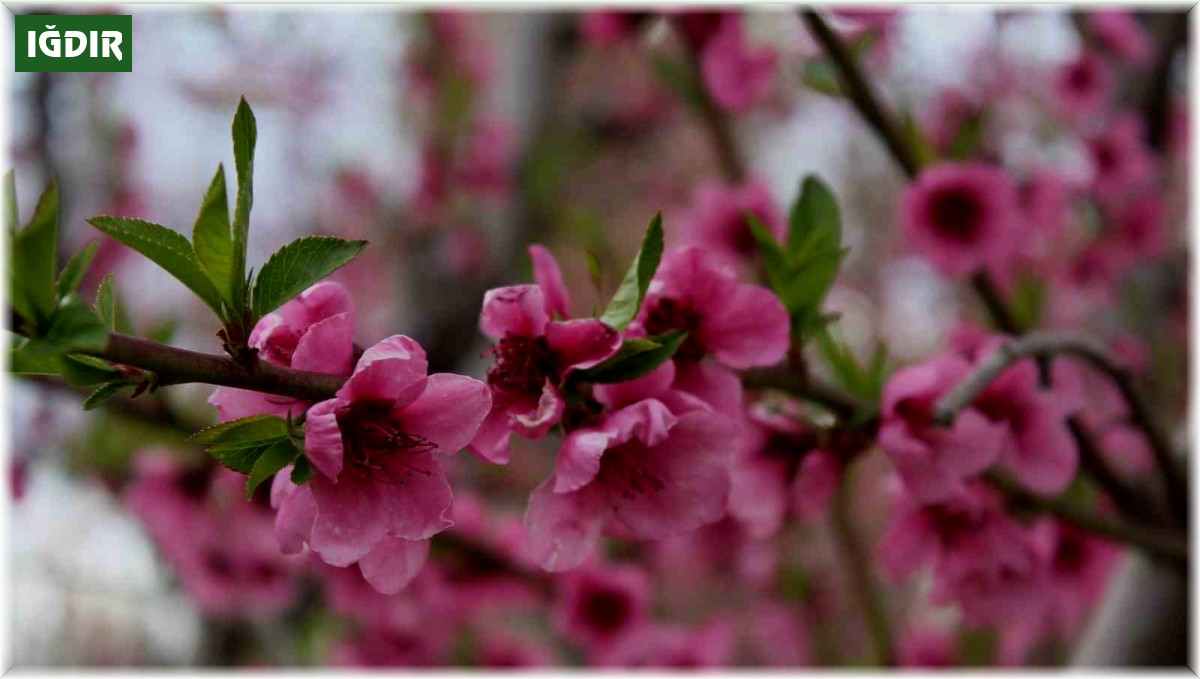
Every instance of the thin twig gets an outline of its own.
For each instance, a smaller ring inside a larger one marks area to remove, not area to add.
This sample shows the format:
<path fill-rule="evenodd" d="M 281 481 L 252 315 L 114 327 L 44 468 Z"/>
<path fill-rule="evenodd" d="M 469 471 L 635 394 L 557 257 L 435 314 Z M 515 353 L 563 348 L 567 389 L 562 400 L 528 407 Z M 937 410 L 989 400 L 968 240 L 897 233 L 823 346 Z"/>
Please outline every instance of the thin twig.
<path fill-rule="evenodd" d="M 1117 517 L 1104 516 L 1078 504 L 1057 498 L 1040 496 L 1025 490 L 1021 485 L 1005 475 L 993 470 L 984 474 L 985 480 L 1002 492 L 1013 505 L 1051 516 L 1083 530 L 1123 543 L 1136 546 L 1151 555 L 1160 557 L 1181 568 L 1186 568 L 1188 557 L 1188 547 L 1186 534 L 1139 523 L 1128 522 Z"/>
<path fill-rule="evenodd" d="M 934 409 L 934 420 L 945 426 L 952 424 L 957 414 L 973 402 L 988 385 L 1014 363 L 1025 358 L 1069 355 L 1082 359 L 1109 377 L 1118 388 L 1129 408 L 1131 418 L 1146 434 L 1156 461 L 1167 485 L 1168 495 L 1174 509 L 1181 513 L 1186 511 L 1186 481 L 1177 456 L 1163 428 L 1135 385 L 1132 373 L 1110 356 L 1104 348 L 1091 338 L 1073 333 L 1032 333 L 1002 344 L 965 378 L 939 400 Z"/>
<path fill-rule="evenodd" d="M 702 81 L 699 55 L 688 46 L 686 57 L 697 84 L 696 91 L 695 108 L 708 133 L 725 179 L 734 184 L 741 184 L 748 175 L 746 164 L 738 149 L 729 117 L 719 108 L 708 92 Z"/>
<path fill-rule="evenodd" d="M 1092 477 L 1111 499 L 1118 509 L 1127 516 L 1153 522 L 1159 514 L 1150 500 L 1134 488 L 1129 487 L 1111 466 L 1099 442 L 1077 414 L 1067 418 L 1067 425 L 1079 451 L 1081 468 Z"/>
<path fill-rule="evenodd" d="M 786 366 L 772 368 L 752 369 L 741 374 L 743 386 L 750 389 L 773 389 L 785 392 L 791 395 L 816 402 L 830 409 L 843 418 L 847 418 L 856 413 L 874 410 L 873 406 L 864 400 L 810 376 L 805 375 Z"/>

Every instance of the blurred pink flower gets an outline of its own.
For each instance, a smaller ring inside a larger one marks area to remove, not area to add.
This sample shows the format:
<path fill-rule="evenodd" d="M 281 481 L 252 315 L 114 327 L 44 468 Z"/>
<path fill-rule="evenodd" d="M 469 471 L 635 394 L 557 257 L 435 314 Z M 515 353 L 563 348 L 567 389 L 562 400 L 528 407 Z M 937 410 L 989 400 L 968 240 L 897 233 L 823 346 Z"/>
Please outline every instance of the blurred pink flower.
<path fill-rule="evenodd" d="M 338 283 L 327 281 L 312 286 L 277 310 L 264 316 L 254 327 L 247 343 L 258 352 L 259 358 L 275 365 L 310 371 L 348 376 L 353 362 L 354 305 L 348 291 Z M 207 401 L 217 407 L 222 421 L 227 421 L 260 414 L 299 416 L 307 408 L 307 402 L 286 397 L 219 386 Z"/>
<path fill-rule="evenodd" d="M 1083 619 L 1101 599 L 1109 584 L 1122 552 L 1117 545 L 1052 519 L 1041 519 L 1035 528 L 1050 545 L 1048 567 L 1050 580 L 1049 597 L 1045 602 L 1046 621 L 1053 631 L 1069 637 L 1077 631 Z"/>
<path fill-rule="evenodd" d="M 947 631 L 935 629 L 911 628 L 904 631 L 898 643 L 897 652 L 898 664 L 903 667 L 933 668 L 954 667 L 958 662 L 959 653 L 955 636 Z"/>
<path fill-rule="evenodd" d="M 536 284 L 511 286 L 489 290 L 485 295 L 480 320 L 481 332 L 497 343 L 489 350 L 495 360 L 486 377 L 494 400 L 492 409 L 470 449 L 488 461 L 505 464 L 509 458 L 509 437 L 512 431 L 531 439 L 540 438 L 561 419 L 566 404 L 558 387 L 571 370 L 592 367 L 616 353 L 621 343 L 620 334 L 613 328 L 593 318 L 556 321 L 555 316 L 565 316 L 570 303 L 558 266 L 549 253 L 539 246 L 531 246 Z"/>
<path fill-rule="evenodd" d="M 941 163 L 924 170 L 905 192 L 900 214 L 901 226 L 909 242 L 944 274 L 950 276 L 969 275 L 980 269 L 1005 269 L 1024 237 L 1016 188 L 1006 173 L 997 167 L 980 163 Z"/>
<path fill-rule="evenodd" d="M 1103 47 L 1113 55 L 1137 65 L 1146 65 L 1151 57 L 1152 44 L 1147 34 L 1132 13 L 1126 10 L 1105 8 L 1094 8 L 1084 13 L 1087 29 L 1099 42 Z"/>
<path fill-rule="evenodd" d="M 585 43 L 597 47 L 611 47 L 622 42 L 631 37 L 638 23 L 647 15 L 643 12 L 633 12 L 613 10 L 597 10 L 584 12 L 579 20 L 579 27 L 580 33 Z"/>
<path fill-rule="evenodd" d="M 309 483 L 295 488 L 282 473 L 277 475 L 271 498 L 279 510 L 276 526 L 284 552 L 298 552 L 304 542 L 326 562 L 339 567 L 358 562 L 365 578 L 381 592 L 395 592 L 404 586 L 423 564 L 429 546 L 423 541 L 453 524 L 446 517 L 451 501 L 451 491 L 441 467 L 431 453 L 451 455 L 466 446 L 490 408 L 490 394 L 485 384 L 464 376 L 440 373 L 428 376 L 424 350 L 410 338 L 397 334 L 365 350 L 352 375 L 335 397 L 310 407 L 306 421 L 305 454 L 315 470 Z"/>
<path fill-rule="evenodd" d="M 789 315 L 776 296 L 762 287 L 740 283 L 731 268 L 698 248 L 690 246 L 673 250 L 665 255 L 630 332 L 654 335 L 677 330 L 687 331 L 689 335 L 675 355 L 677 362 L 697 361 L 709 354 L 724 366 L 736 369 L 773 365 L 783 358 L 789 343 Z"/>
<path fill-rule="evenodd" d="M 702 248 L 735 264 L 756 259 L 757 245 L 746 212 L 754 215 L 778 240 L 785 237 L 787 226 L 767 187 L 761 180 L 752 179 L 738 187 L 714 181 L 703 184 L 696 189 L 693 202 L 687 214 L 680 219 L 680 233 L 685 243 Z"/>
<path fill-rule="evenodd" d="M 1056 95 L 1061 112 L 1069 119 L 1077 119 L 1081 116 L 1093 113 L 1102 108 L 1111 92 L 1112 82 L 1112 75 L 1107 65 L 1095 54 L 1085 51 L 1076 60 L 1060 66 L 1055 77 Z"/>
<path fill-rule="evenodd" d="M 270 509 L 261 502 L 248 502 L 244 497 L 244 476 L 219 467 L 186 468 L 178 462 L 178 453 L 160 450 L 144 450 L 135 457 L 133 481 L 124 489 L 124 503 L 144 526 L 180 579 L 183 589 L 207 615 L 222 617 L 274 615 L 281 612 L 295 600 L 297 560 L 283 555 L 271 545 L 272 521 Z"/>
<path fill-rule="evenodd" d="M 951 428 L 943 428 L 932 421 L 932 410 L 938 398 L 964 378 L 970 370 L 969 362 L 958 356 L 946 355 L 897 371 L 884 386 L 882 422 L 878 439 L 881 448 L 895 466 L 908 491 L 921 503 L 944 502 L 962 491 L 964 481 L 984 471 L 1000 459 L 1006 440 L 1004 427 L 993 422 L 972 407 L 960 413 Z"/>
<path fill-rule="evenodd" d="M 564 576 L 558 581 L 559 593 L 552 613 L 556 631 L 591 654 L 612 644 L 628 634 L 635 633 L 649 620 L 650 585 L 646 572 L 633 565 L 611 566 L 594 564 L 576 570 Z"/>
<path fill-rule="evenodd" d="M 775 73 L 776 53 L 768 48 L 753 50 L 747 45 L 740 16 L 736 14 L 730 14 L 723 17 L 717 30 L 707 41 L 700 56 L 701 76 L 708 93 L 718 106 L 729 112 L 742 112 L 764 98 L 771 87 Z"/>
<path fill-rule="evenodd" d="M 718 620 L 695 630 L 688 630 L 680 627 L 657 624 L 645 627 L 640 633 L 628 636 L 598 657 L 593 665 L 600 668 L 634 667 L 691 669 L 724 667 L 731 663 L 733 650 L 733 628 L 727 621 Z"/>
<path fill-rule="evenodd" d="M 513 154 L 511 134 L 507 124 L 501 119 L 478 118 L 472 122 L 472 128 L 465 141 L 465 145 L 455 163 L 455 178 L 462 189 L 477 194 L 483 194 L 503 198 L 508 196 L 512 189 L 512 168 Z"/>
<path fill-rule="evenodd" d="M 1092 190 L 1097 200 L 1106 205 L 1110 205 L 1142 187 L 1151 179 L 1154 169 L 1153 160 L 1143 138 L 1143 127 L 1139 118 L 1130 112 L 1119 117 L 1102 133 L 1090 137 L 1087 141 L 1092 160 L 1093 172 Z"/>
<path fill-rule="evenodd" d="M 570 570 L 583 562 L 603 533 L 626 540 L 655 540 L 692 530 L 722 517 L 729 489 L 728 456 L 736 442 L 737 428 L 733 420 L 701 408 L 676 416 L 663 402 L 649 398 L 605 416 L 597 425 L 574 430 L 562 442 L 554 474 L 533 492 L 525 516 L 530 554 L 548 571 Z"/>
<path fill-rule="evenodd" d="M 1112 231 L 1108 239 L 1113 257 L 1112 263 L 1123 269 L 1150 262 L 1162 256 L 1165 250 L 1165 240 L 1163 232 L 1164 207 L 1161 197 L 1149 191 L 1122 206 L 1113 214 L 1111 224 Z"/>

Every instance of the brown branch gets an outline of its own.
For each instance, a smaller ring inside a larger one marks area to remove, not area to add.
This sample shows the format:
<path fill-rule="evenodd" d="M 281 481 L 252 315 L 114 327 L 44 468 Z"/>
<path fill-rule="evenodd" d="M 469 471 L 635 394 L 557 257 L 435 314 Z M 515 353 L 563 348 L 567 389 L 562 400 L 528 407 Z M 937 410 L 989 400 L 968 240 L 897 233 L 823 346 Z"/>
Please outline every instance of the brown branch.
<path fill-rule="evenodd" d="M 833 386 L 784 366 L 779 366 L 774 368 L 754 369 L 743 372 L 741 377 L 743 386 L 750 389 L 773 389 L 785 392 L 793 396 L 816 402 L 828 408 L 845 419 L 857 413 L 873 410 L 873 405 L 847 392 L 842 391 Z"/>

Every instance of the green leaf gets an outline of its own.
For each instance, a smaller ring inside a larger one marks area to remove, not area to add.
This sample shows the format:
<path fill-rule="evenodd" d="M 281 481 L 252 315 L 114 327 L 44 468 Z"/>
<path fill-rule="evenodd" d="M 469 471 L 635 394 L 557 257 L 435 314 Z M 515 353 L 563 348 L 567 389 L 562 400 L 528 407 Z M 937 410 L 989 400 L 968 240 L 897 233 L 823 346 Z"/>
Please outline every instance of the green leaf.
<path fill-rule="evenodd" d="M 56 285 L 56 291 L 59 299 L 75 292 L 91 264 L 98 249 L 98 241 L 91 241 L 67 262 L 59 276 Z"/>
<path fill-rule="evenodd" d="M 651 280 L 657 270 L 663 251 L 663 234 L 661 213 L 657 213 L 651 222 L 644 236 L 641 247 L 624 278 L 601 317 L 601 321 L 619 330 L 624 330 L 637 314 L 640 308 Z"/>
<path fill-rule="evenodd" d="M 572 373 L 575 380 L 597 383 L 614 383 L 628 381 L 648 374 L 672 357 L 687 338 L 687 333 L 682 331 L 674 331 L 647 338 L 626 339 L 618 353 L 592 368 Z"/>
<path fill-rule="evenodd" d="M 792 315 L 805 315 L 819 312 L 821 303 L 834 281 L 848 249 L 839 249 L 830 251 L 814 253 L 799 267 L 791 269 L 777 292 L 781 300 Z"/>
<path fill-rule="evenodd" d="M 219 166 L 206 192 L 193 227 L 192 238 L 196 259 L 219 292 L 222 299 L 232 305 L 233 257 L 233 248 L 223 165 Z"/>
<path fill-rule="evenodd" d="M 786 282 L 791 268 L 787 254 L 773 235 L 756 215 L 747 212 L 745 216 L 748 222 L 766 269 L 769 282 L 777 290 Z"/>
<path fill-rule="evenodd" d="M 794 262 L 807 250 L 826 250 L 839 247 L 841 240 L 841 222 L 836 199 L 826 184 L 814 175 L 808 175 L 803 180 L 800 193 L 791 210 L 789 222 L 790 226 L 787 242 L 787 250 Z"/>
<path fill-rule="evenodd" d="M 109 399 L 125 389 L 132 389 L 134 385 L 128 382 L 120 381 L 114 381 L 103 384 L 92 392 L 85 400 L 83 404 L 83 410 L 93 410 Z"/>
<path fill-rule="evenodd" d="M 259 458 L 271 448 L 281 442 L 287 442 L 290 446 L 290 441 L 286 436 L 269 438 L 240 441 L 213 445 L 206 449 L 208 454 L 229 469 L 244 474 L 250 474 Z"/>
<path fill-rule="evenodd" d="M 17 207 L 15 181 L 14 175 L 12 170 L 5 173 L 3 180 L 2 196 L 0 196 L 0 201 L 2 205 L 3 222 L 2 227 L 5 233 L 11 234 L 16 232 L 19 217 Z"/>
<path fill-rule="evenodd" d="M 248 241 L 249 219 L 253 202 L 253 165 L 257 134 L 256 121 L 252 110 L 243 96 L 239 102 L 232 126 L 232 135 L 238 186 L 232 228 L 232 255 L 230 279 L 231 296 L 235 312 L 240 312 L 247 308 L 246 254 Z"/>
<path fill-rule="evenodd" d="M 306 457 L 302 455 L 296 459 L 290 478 L 291 482 L 297 485 L 302 485 L 308 482 L 311 478 L 313 472 L 311 465 Z"/>
<path fill-rule="evenodd" d="M 76 296 L 72 295 L 64 300 L 63 305 L 56 310 L 50 320 L 48 328 L 44 335 L 31 341 L 28 346 L 37 345 L 39 349 L 48 353 L 62 353 L 81 350 L 102 350 L 107 343 L 108 333 L 102 322 L 89 306 Z"/>
<path fill-rule="evenodd" d="M 811 57 L 804 62 L 801 72 L 801 79 L 804 84 L 815 91 L 831 96 L 842 96 L 843 92 L 834 66 L 826 59 L 822 57 Z"/>
<path fill-rule="evenodd" d="M 230 421 L 200 430 L 187 439 L 193 442 L 204 444 L 220 444 L 246 440 L 261 439 L 287 435 L 287 420 L 278 416 L 268 415 L 257 415 Z"/>
<path fill-rule="evenodd" d="M 654 56 L 653 64 L 658 77 L 686 104 L 697 109 L 703 106 L 704 91 L 701 83 L 692 68 L 682 61 L 662 54 Z"/>
<path fill-rule="evenodd" d="M 97 289 L 95 300 L 95 309 L 102 322 L 110 332 L 116 330 L 116 314 L 114 280 L 110 273 L 104 277 Z"/>
<path fill-rule="evenodd" d="M 987 125 L 987 119 L 986 112 L 979 112 L 967 116 L 960 127 L 946 154 L 949 159 L 958 160 L 966 160 L 976 155 L 980 148 Z"/>
<path fill-rule="evenodd" d="M 288 437 L 276 443 L 266 450 L 257 458 L 247 479 L 246 488 L 246 494 L 247 500 L 251 499 L 255 491 L 261 483 L 294 461 L 301 455 L 301 451 Z"/>
<path fill-rule="evenodd" d="M 253 307 L 256 319 L 266 315 L 355 258 L 368 243 L 364 241 L 351 241 L 325 236 L 313 236 L 299 239 L 288 244 L 272 255 L 259 272 L 254 288 Z"/>
<path fill-rule="evenodd" d="M 61 374 L 72 387 L 89 387 L 113 380 L 121 376 L 121 372 L 103 360 L 92 357 L 80 355 L 63 355 L 61 359 Z"/>
<path fill-rule="evenodd" d="M 25 228 L 15 235 L 11 255 L 11 302 L 19 315 L 41 327 L 55 311 L 58 300 L 56 292 L 57 250 L 57 237 L 59 217 L 59 195 L 57 182 L 53 177 L 40 198 L 32 218 Z"/>
<path fill-rule="evenodd" d="M 35 344 L 31 350 L 28 346 L 34 341 L 19 337 L 16 345 L 10 351 L 10 369 L 14 374 L 35 375 L 57 375 L 61 374 L 62 365 L 58 355 L 47 351 Z"/>
<path fill-rule="evenodd" d="M 184 236 L 161 225 L 137 219 L 106 216 L 97 216 L 87 220 L 94 227 L 149 258 L 190 289 L 216 313 L 219 318 L 223 317 L 221 295 L 200 266 L 191 245 Z"/>

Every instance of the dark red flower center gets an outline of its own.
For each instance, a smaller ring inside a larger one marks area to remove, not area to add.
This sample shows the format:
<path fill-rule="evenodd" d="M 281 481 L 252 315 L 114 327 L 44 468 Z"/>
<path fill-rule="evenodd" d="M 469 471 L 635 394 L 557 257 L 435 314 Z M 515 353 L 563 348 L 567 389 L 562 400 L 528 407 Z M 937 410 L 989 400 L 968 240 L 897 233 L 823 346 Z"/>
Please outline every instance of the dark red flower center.
<path fill-rule="evenodd" d="M 438 446 L 423 437 L 406 432 L 392 415 L 392 403 L 384 401 L 356 401 L 336 414 L 339 428 L 342 433 L 344 468 L 360 476 L 377 481 L 400 483 L 415 473 L 427 475 L 431 472 L 415 466 L 406 459 L 409 455 L 433 452 Z"/>
<path fill-rule="evenodd" d="M 1054 566 L 1055 570 L 1066 573 L 1072 573 L 1080 571 L 1085 562 L 1087 554 L 1087 547 L 1079 537 L 1065 532 L 1060 538 L 1054 557 Z"/>
<path fill-rule="evenodd" d="M 1111 142 L 1103 139 L 1094 142 L 1092 148 L 1092 152 L 1094 160 L 1099 171 L 1104 174 L 1110 173 L 1117 167 L 1119 155 Z"/>
<path fill-rule="evenodd" d="M 972 191 L 959 187 L 952 187 L 935 192 L 930 199 L 930 212 L 933 228 L 941 235 L 949 239 L 964 242 L 971 242 L 977 237 L 985 210 L 981 204 L 978 196 Z"/>
<path fill-rule="evenodd" d="M 643 325 L 648 335 L 657 335 L 673 331 L 684 331 L 689 333 L 687 338 L 677 351 L 674 357 L 685 360 L 700 360 L 706 352 L 700 326 L 701 315 L 696 312 L 690 303 L 662 296 L 651 306 Z"/>
<path fill-rule="evenodd" d="M 603 456 L 597 478 L 603 485 L 619 489 L 621 498 L 627 501 L 634 501 L 644 494 L 664 491 L 667 487 L 654 471 L 644 466 L 647 455 L 645 447 L 640 442 L 631 442 L 610 449 Z"/>
<path fill-rule="evenodd" d="M 979 530 L 982 523 L 980 516 L 975 512 L 945 505 L 930 505 L 923 510 L 924 514 L 931 524 L 940 542 L 943 547 L 951 547 L 960 543 L 962 539 Z"/>
<path fill-rule="evenodd" d="M 587 592 L 580 603 L 582 616 L 592 628 L 606 635 L 610 635 L 622 629 L 627 623 L 631 612 L 628 600 L 620 591 L 604 588 L 596 588 Z"/>
<path fill-rule="evenodd" d="M 554 381 L 558 378 L 557 359 L 544 337 L 527 337 L 508 334 L 490 349 L 495 361 L 487 374 L 487 381 L 494 391 L 516 398 L 539 398 L 547 379 Z"/>
<path fill-rule="evenodd" d="M 1070 88 L 1078 92 L 1088 92 L 1094 87 L 1095 81 L 1095 72 L 1087 62 L 1078 62 L 1069 68 L 1067 74 L 1067 82 Z"/>

